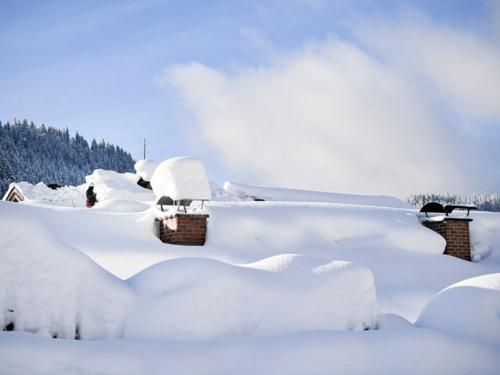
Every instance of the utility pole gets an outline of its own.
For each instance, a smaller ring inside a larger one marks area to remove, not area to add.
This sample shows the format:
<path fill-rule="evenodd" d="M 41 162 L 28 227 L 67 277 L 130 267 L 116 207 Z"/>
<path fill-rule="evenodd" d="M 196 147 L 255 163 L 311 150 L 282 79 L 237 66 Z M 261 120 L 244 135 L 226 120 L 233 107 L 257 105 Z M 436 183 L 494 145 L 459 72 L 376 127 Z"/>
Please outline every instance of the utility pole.
<path fill-rule="evenodd" d="M 146 159 L 146 140 L 144 137 L 144 150 L 143 159 Z"/>

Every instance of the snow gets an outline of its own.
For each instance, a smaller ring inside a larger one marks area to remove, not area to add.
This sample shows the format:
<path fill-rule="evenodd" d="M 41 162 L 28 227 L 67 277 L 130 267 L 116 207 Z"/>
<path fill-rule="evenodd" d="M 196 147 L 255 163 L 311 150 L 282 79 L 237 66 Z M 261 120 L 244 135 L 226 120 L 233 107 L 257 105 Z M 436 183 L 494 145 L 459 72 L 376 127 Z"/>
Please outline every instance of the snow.
<path fill-rule="evenodd" d="M 136 171 L 137 175 L 138 175 L 146 181 L 150 181 L 155 170 L 157 166 L 157 165 L 154 161 L 147 159 L 142 159 L 144 160 L 140 160 L 135 163 L 134 168 Z"/>
<path fill-rule="evenodd" d="M 127 286 L 103 269 L 82 253 L 61 242 L 50 233 L 41 221 L 31 215 L 29 210 L 12 203 L 0 202 L 2 235 L 0 239 L 0 302 L 0 325 L 14 324 L 16 330 L 31 332 L 47 337 L 74 338 L 77 331 L 81 339 L 115 339 L 122 337 L 127 308 L 131 294 Z"/>
<path fill-rule="evenodd" d="M 159 263 L 128 280 L 141 297 L 131 309 L 125 333 L 125 338 L 143 338 L 195 340 L 209 340 L 227 337 L 252 336 L 264 336 L 319 329 L 342 330 L 361 330 L 365 328 L 376 328 L 378 319 L 376 297 L 371 272 L 367 269 L 348 262 L 327 262 L 298 255 L 288 254 L 265 259 L 257 263 L 244 266 L 237 266 L 214 260 L 199 258 L 183 258 Z"/>
<path fill-rule="evenodd" d="M 274 201 L 309 202 L 318 202 L 335 203 L 383 207 L 402 208 L 408 209 L 414 207 L 409 204 L 397 198 L 389 196 L 355 195 L 312 191 L 282 188 L 268 187 L 250 185 L 242 184 L 226 181 L 224 185 L 224 189 L 233 194 L 243 198 L 251 197 Z"/>
<path fill-rule="evenodd" d="M 155 200 L 154 194 L 149 190 L 143 188 L 137 184 L 139 178 L 136 174 L 130 173 L 118 173 L 116 172 L 99 169 L 94 171 L 92 175 L 86 177 L 87 184 L 94 183 L 94 192 L 96 193 L 98 201 L 100 202 L 111 199 L 116 199 L 136 201 L 146 202 Z"/>
<path fill-rule="evenodd" d="M 416 322 L 416 326 L 466 337 L 470 339 L 494 345 L 500 345 L 500 273 L 495 273 L 465 280 L 448 287 L 436 295 L 425 307 Z"/>
<path fill-rule="evenodd" d="M 200 159 L 193 157 L 176 157 L 164 161 L 158 165 L 151 179 L 151 185 L 155 194 L 158 199 L 164 196 L 170 197 L 174 201 L 186 199 L 195 200 L 209 200 L 211 197 L 211 191 L 210 186 L 203 163 Z"/>
<path fill-rule="evenodd" d="M 273 249 L 291 249 L 298 250 L 307 247 L 321 247 L 351 249 L 369 247 L 375 250 L 392 247 L 402 250 L 440 254 L 444 251 L 445 241 L 441 236 L 423 227 L 415 215 L 405 210 L 388 208 L 322 203 L 274 202 L 231 203 L 208 202 L 210 229 L 207 236 L 207 244 L 211 246 L 220 246 L 236 248 L 244 247 L 257 248 L 263 245 Z"/>
<path fill-rule="evenodd" d="M 24 196 L 25 200 L 30 202 L 32 204 L 37 204 L 52 205 L 74 207 L 85 207 L 85 192 L 86 188 L 84 184 L 76 187 L 70 186 L 65 186 L 54 190 L 48 187 L 43 183 L 41 182 L 35 185 L 25 182 L 11 183 L 6 194 L 4 195 L 3 200 L 5 200 L 12 189 L 15 188 Z"/>
<path fill-rule="evenodd" d="M 211 183 L 212 200 L 204 205 L 209 215 L 206 245 L 185 247 L 163 244 L 154 236 L 155 194 L 135 185 L 139 175 L 96 171 L 92 176 L 109 196 L 90 209 L 34 199 L 20 203 L 0 202 L 0 318 L 3 324 L 15 322 L 15 332 L 0 332 L 0 374 L 127 374 L 190 373 L 293 374 L 318 373 L 383 374 L 497 374 L 500 367 L 499 321 L 500 213 L 471 212 L 471 239 L 476 262 L 468 262 L 442 254 L 446 243 L 439 235 L 421 225 L 417 211 L 381 197 L 371 201 L 327 201 L 322 193 L 306 202 L 297 195 L 293 201 L 254 202 L 251 197 L 240 197 Z M 77 326 L 81 340 L 72 340 Z"/>

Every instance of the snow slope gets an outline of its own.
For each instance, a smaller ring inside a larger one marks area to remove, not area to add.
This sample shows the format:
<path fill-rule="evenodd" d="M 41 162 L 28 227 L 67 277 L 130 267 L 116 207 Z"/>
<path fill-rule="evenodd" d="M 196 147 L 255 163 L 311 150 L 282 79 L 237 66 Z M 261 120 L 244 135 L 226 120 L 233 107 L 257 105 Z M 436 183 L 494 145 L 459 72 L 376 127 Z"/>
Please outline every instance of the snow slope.
<path fill-rule="evenodd" d="M 500 273 L 500 214 L 473 212 L 472 244 L 480 255 L 478 262 L 467 262 L 443 255 L 444 239 L 420 225 L 415 209 L 351 204 L 302 202 L 208 202 L 206 208 L 210 214 L 207 244 L 203 247 L 186 247 L 163 244 L 153 235 L 154 208 L 145 202 L 117 199 L 99 203 L 93 209 L 0 202 L 0 268 L 0 301 L 4 322 L 15 319 L 31 332 L 0 332 L 0 374 L 122 374 L 195 373 L 302 374 L 306 373 L 393 374 L 499 374 L 500 346 L 494 340 L 498 318 L 495 290 L 484 288 L 483 275 Z M 112 339 L 92 341 L 54 340 L 47 337 L 55 332 L 75 332 L 78 311 L 85 311 L 91 329 L 85 338 Z M 482 313 L 475 318 L 467 300 L 449 293 L 454 289 L 471 298 Z M 463 311 L 446 316 L 441 311 Z M 470 320 L 470 329 L 459 328 Z M 49 327 L 68 327 L 58 331 Z"/>

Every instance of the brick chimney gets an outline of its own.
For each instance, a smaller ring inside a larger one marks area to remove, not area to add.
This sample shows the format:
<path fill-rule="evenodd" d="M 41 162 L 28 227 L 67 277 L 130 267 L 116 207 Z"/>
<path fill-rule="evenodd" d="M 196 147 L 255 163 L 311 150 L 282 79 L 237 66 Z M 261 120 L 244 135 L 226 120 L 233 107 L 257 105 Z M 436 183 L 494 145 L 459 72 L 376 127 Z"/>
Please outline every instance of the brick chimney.
<path fill-rule="evenodd" d="M 159 219 L 159 237 L 162 242 L 170 244 L 189 246 L 203 246 L 205 243 L 207 227 L 207 219 L 210 215 L 202 214 L 184 214 L 178 212 L 165 218 Z"/>
<path fill-rule="evenodd" d="M 422 224 L 428 228 L 440 234 L 446 241 L 446 246 L 444 254 L 450 255 L 464 260 L 471 261 L 470 237 L 469 224 L 472 220 L 471 218 L 467 217 L 458 218 L 445 216 L 436 220 L 432 220 L 423 221 Z"/>

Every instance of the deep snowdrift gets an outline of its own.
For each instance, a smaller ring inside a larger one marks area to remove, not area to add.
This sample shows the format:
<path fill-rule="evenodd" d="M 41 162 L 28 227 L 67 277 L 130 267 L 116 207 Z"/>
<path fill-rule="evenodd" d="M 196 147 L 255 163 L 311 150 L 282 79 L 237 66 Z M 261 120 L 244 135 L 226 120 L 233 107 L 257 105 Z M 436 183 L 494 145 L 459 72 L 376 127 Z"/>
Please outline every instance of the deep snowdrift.
<path fill-rule="evenodd" d="M 497 374 L 500 366 L 500 345 L 496 344 L 497 290 L 488 289 L 474 279 L 448 288 L 453 284 L 478 276 L 500 272 L 500 214 L 476 212 L 472 214 L 471 236 L 478 262 L 467 262 L 442 254 L 444 239 L 419 224 L 415 210 L 328 203 L 266 202 L 206 203 L 210 215 L 207 246 L 184 247 L 162 244 L 153 232 L 154 210 L 145 202 L 111 198 L 90 209 L 23 203 L 0 203 L 0 304 L 4 321 L 39 335 L 21 332 L 0 332 L 0 364 L 10 374 L 121 373 L 303 373 L 466 374 Z M 47 336 L 70 337 L 82 321 L 89 330 L 78 328 L 83 338 L 113 338 L 125 334 L 126 339 L 103 341 L 51 340 Z M 373 285 L 378 303 L 378 330 L 356 331 L 373 323 Z M 217 190 L 220 198 L 230 200 L 236 196 Z M 419 315 L 418 327 L 412 324 Z"/>
<path fill-rule="evenodd" d="M 0 326 L 4 327 L 12 323 L 15 330 L 26 331 L 59 338 L 75 338 L 75 334 L 81 339 L 114 339 L 122 337 L 131 292 L 126 285 L 103 269 L 82 253 L 62 243 L 49 232 L 41 222 L 30 214 L 30 210 L 17 204 L 0 202 L 0 227 L 3 231 L 0 240 Z"/>
<path fill-rule="evenodd" d="M 357 330 L 376 328 L 378 319 L 376 298 L 372 275 L 368 269 L 346 262 L 328 262 L 297 255 L 281 255 L 242 267 L 208 259 L 196 258 L 183 258 L 160 263 L 140 273 L 129 280 L 139 297 L 129 315 L 125 338 L 152 338 L 192 340 L 244 336 L 258 336 L 324 329 L 345 330 Z"/>
<path fill-rule="evenodd" d="M 445 289 L 439 293 L 428 303 L 415 323 L 417 326 L 457 335 L 495 345 L 500 345 L 500 272 L 468 279 L 455 284 Z"/>

